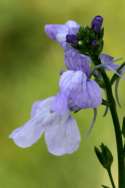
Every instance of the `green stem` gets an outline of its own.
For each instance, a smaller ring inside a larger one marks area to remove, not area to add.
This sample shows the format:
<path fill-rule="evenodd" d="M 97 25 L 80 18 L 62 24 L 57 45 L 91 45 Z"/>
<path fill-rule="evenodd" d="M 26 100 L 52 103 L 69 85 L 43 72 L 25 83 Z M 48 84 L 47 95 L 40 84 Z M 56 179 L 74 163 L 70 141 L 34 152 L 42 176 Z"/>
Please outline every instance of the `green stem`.
<path fill-rule="evenodd" d="M 123 147 L 122 136 L 121 131 L 120 124 L 116 108 L 116 104 L 114 99 L 112 89 L 109 78 L 108 77 L 105 71 L 101 69 L 100 70 L 100 71 L 102 75 L 105 85 L 105 87 L 107 95 L 108 101 L 110 102 L 110 106 L 109 106 L 113 122 L 115 131 L 116 141 L 117 147 L 118 163 L 118 182 L 119 188 L 125 188 L 125 182 L 124 165 L 124 158 Z M 101 64 L 100 59 L 96 58 L 93 59 L 93 60 L 96 65 L 97 65 Z"/>
<path fill-rule="evenodd" d="M 107 169 L 109 177 L 112 185 L 112 188 L 116 188 L 114 182 L 111 171 L 111 169 L 109 169 L 108 171 Z"/>

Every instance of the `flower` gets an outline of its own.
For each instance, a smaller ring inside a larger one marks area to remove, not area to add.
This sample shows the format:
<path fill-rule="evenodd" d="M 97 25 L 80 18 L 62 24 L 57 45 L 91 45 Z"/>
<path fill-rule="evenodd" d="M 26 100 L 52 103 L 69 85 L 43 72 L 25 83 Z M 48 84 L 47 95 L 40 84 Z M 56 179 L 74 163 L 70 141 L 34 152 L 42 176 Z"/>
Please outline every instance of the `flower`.
<path fill-rule="evenodd" d="M 53 40 L 57 41 L 64 49 L 65 63 L 66 67 L 70 70 L 82 70 L 82 71 L 87 73 L 88 70 L 90 65 L 91 61 L 90 57 L 86 55 L 80 54 L 78 50 L 73 48 L 71 45 L 73 42 L 73 44 L 77 42 L 77 38 L 76 34 L 77 34 L 80 28 L 80 25 L 75 22 L 70 20 L 64 24 L 47 24 L 45 27 L 45 31 L 49 37 Z"/>
<path fill-rule="evenodd" d="M 80 136 L 79 129 L 78 129 L 76 121 L 71 117 L 69 110 L 68 110 L 61 114 L 53 109 L 53 104 L 55 100 L 55 97 L 51 97 L 46 99 L 45 100 L 39 101 L 33 104 L 31 115 L 31 119 L 22 126 L 13 131 L 10 137 L 14 141 L 16 145 L 22 148 L 26 148 L 32 146 L 44 133 L 45 137 L 45 141 L 47 145 L 48 149 L 50 153 L 58 156 L 66 154 L 69 154 L 77 150 L 79 146 L 80 142 Z"/>
<path fill-rule="evenodd" d="M 89 80 L 86 74 L 81 71 L 73 71 L 69 70 L 69 71 L 64 72 L 61 76 L 59 84 L 60 88 L 60 93 L 58 96 L 58 103 L 55 104 L 60 104 L 62 100 L 62 95 L 63 97 L 63 101 L 67 100 L 67 104 L 66 102 L 64 102 L 65 109 L 67 108 L 71 110 L 76 111 L 80 109 L 93 108 L 94 108 L 98 107 L 101 103 L 102 101 L 101 90 L 98 84 L 93 80 Z M 60 111 L 58 107 L 57 106 L 59 112 Z M 65 100 L 64 100 L 64 96 L 65 96 Z"/>
<path fill-rule="evenodd" d="M 90 57 L 88 55 L 82 54 L 75 48 L 72 46 L 76 44 L 78 40 L 77 38 L 77 34 L 80 28 L 80 25 L 74 21 L 70 20 L 64 24 L 49 24 L 45 25 L 45 31 L 49 37 L 53 40 L 57 41 L 64 49 L 64 52 L 65 64 L 68 70 L 80 70 L 84 72 L 85 74 L 89 75 L 90 73 L 90 67 L 92 63 L 92 61 Z M 101 66 L 107 70 L 113 71 L 113 72 L 117 73 L 116 69 L 120 66 L 114 63 L 116 60 L 112 56 L 105 54 L 100 54 Z M 97 30 L 101 29 L 103 18 L 100 16 L 96 16 L 93 20 L 91 24 L 91 27 L 97 29 Z M 94 39 L 92 42 L 92 45 L 96 45 L 96 41 Z"/>

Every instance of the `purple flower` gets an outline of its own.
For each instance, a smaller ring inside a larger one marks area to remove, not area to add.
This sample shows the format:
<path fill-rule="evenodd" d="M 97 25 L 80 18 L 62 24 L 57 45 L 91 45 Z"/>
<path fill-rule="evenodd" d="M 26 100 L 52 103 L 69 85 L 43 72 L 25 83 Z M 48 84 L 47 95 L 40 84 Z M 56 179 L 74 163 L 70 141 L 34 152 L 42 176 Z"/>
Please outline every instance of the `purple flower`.
<path fill-rule="evenodd" d="M 78 129 L 76 121 L 71 117 L 69 110 L 66 110 L 63 114 L 53 110 L 53 104 L 56 99 L 55 97 L 51 97 L 41 101 L 39 101 L 34 104 L 32 108 L 31 117 L 29 121 L 25 123 L 22 127 L 20 127 L 13 131 L 10 137 L 14 141 L 16 145 L 22 148 L 26 148 L 32 146 L 44 133 L 45 137 L 45 141 L 47 145 L 48 149 L 49 152 L 53 154 L 58 156 L 72 153 L 78 149 L 80 142 L 80 136 L 79 129 Z"/>
<path fill-rule="evenodd" d="M 79 23 L 78 25 L 75 21 L 69 21 L 65 23 L 67 24 L 50 24 L 45 26 L 45 31 L 50 38 L 60 43 L 60 45 L 64 48 L 65 58 L 65 63 L 66 67 L 70 70 L 80 70 L 88 74 L 89 74 L 89 68 L 91 61 L 91 59 L 86 55 L 80 54 L 78 50 L 74 49 L 69 43 L 69 39 L 70 41 L 70 43 L 76 43 L 77 39 L 76 35 L 78 32 L 80 27 Z"/>
<path fill-rule="evenodd" d="M 68 108 L 74 111 L 76 111 L 80 109 L 91 108 L 95 108 L 100 105 L 102 101 L 101 90 L 97 83 L 93 80 L 89 80 L 86 74 L 81 71 L 73 71 L 69 70 L 69 71 L 64 72 L 61 77 L 59 83 L 61 96 L 65 96 L 65 102 L 67 98 L 67 104 Z M 61 101 L 62 99 L 63 98 L 58 96 L 58 102 L 59 100 Z"/>

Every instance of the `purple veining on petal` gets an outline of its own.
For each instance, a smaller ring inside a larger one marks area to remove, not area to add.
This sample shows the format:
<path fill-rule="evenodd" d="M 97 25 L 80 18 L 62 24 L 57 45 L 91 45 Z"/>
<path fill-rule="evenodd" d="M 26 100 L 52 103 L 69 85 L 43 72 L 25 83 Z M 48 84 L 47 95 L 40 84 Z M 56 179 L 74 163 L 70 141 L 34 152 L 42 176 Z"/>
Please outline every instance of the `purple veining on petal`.
<path fill-rule="evenodd" d="M 84 72 L 88 77 L 90 74 L 90 69 L 91 59 L 89 58 L 90 57 L 79 53 L 78 51 L 71 47 L 67 47 L 65 50 L 65 64 L 69 70 L 80 70 Z"/>
<path fill-rule="evenodd" d="M 82 108 L 95 108 L 100 105 L 102 101 L 101 90 L 97 83 L 93 80 L 88 80 L 87 76 L 81 71 L 67 71 L 61 76 L 60 83 L 60 89 L 67 97 L 69 108 L 72 109 L 76 110 Z"/>

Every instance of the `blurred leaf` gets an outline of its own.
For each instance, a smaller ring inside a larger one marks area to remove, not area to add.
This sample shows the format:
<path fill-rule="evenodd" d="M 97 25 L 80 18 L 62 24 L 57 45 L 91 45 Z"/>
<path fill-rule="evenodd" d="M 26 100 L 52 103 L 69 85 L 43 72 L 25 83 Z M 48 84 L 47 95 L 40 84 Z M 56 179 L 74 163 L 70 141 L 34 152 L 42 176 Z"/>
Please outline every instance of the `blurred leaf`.
<path fill-rule="evenodd" d="M 110 187 L 103 185 L 101 186 L 104 188 L 110 188 Z"/>
<path fill-rule="evenodd" d="M 125 139 L 125 117 L 123 118 L 122 129 L 122 133 Z"/>

